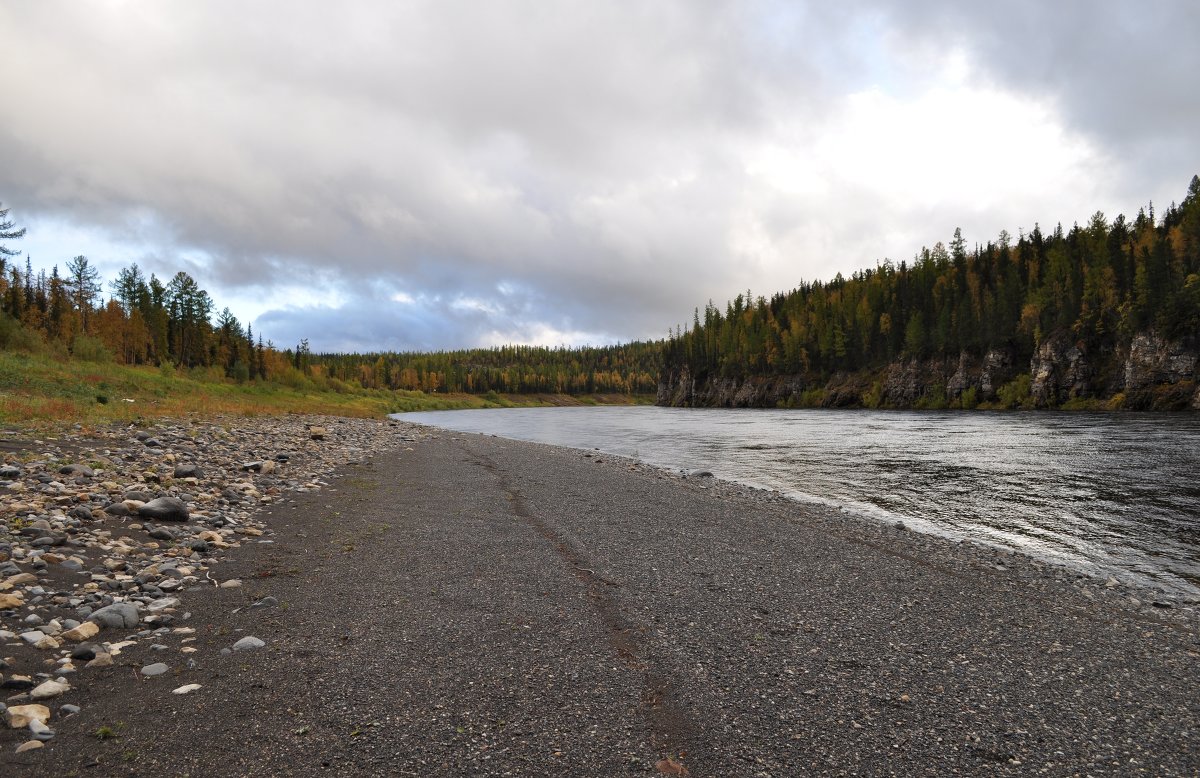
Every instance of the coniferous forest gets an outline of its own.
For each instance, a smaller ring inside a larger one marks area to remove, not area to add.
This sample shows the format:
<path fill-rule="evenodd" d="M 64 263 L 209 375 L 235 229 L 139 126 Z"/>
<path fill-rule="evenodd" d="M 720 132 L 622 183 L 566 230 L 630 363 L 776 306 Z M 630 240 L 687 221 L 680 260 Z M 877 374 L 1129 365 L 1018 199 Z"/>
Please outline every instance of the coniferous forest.
<path fill-rule="evenodd" d="M 1097 213 L 1085 224 L 1012 235 L 1003 232 L 993 241 L 971 247 L 958 230 L 949 244 L 921 250 L 911 261 L 887 262 L 844 278 L 808 283 L 769 298 L 740 294 L 722 309 L 711 303 L 695 314 L 691 327 L 671 337 L 665 346 L 663 401 L 678 404 L 777 404 L 962 406 L 952 386 L 938 386 L 958 372 L 984 371 L 991 362 L 1010 384 L 1003 405 L 1024 404 L 1043 371 L 1041 406 L 1118 393 L 1131 346 L 1168 351 L 1184 384 L 1194 379 L 1195 348 L 1200 331 L 1200 177 L 1193 177 L 1184 200 L 1156 217 L 1152 205 L 1130 220 Z M 998 397 L 1001 386 L 975 387 L 967 376 L 957 387 L 968 404 Z M 747 388 L 747 378 L 795 375 L 793 383 Z M 1055 374 L 1055 359 L 1070 362 Z M 1040 353 L 1048 364 L 1033 364 Z"/>
<path fill-rule="evenodd" d="M 911 260 L 881 262 L 877 267 L 765 297 L 740 293 L 722 308 L 711 302 L 665 340 L 582 348 L 517 346 L 424 353 L 316 354 L 303 342 L 281 350 L 217 305 L 192 277 L 181 271 L 165 282 L 131 264 L 106 285 L 85 255 L 46 270 L 16 261 L 12 242 L 24 235 L 0 208 L 0 349 L 47 350 L 71 358 L 216 371 L 230 381 L 315 381 L 322 386 L 355 385 L 370 389 L 475 393 L 648 394 L 657 391 L 659 403 L 682 405 L 822 405 L 884 407 L 1065 406 L 1103 399 L 1105 408 L 1181 408 L 1195 405 L 1195 366 L 1200 337 L 1200 177 L 1193 177 L 1183 200 L 1156 214 L 1152 205 L 1130 219 L 1097 213 L 1085 224 L 1035 229 L 971 245 L 957 229 L 949 243 L 920 250 Z"/>

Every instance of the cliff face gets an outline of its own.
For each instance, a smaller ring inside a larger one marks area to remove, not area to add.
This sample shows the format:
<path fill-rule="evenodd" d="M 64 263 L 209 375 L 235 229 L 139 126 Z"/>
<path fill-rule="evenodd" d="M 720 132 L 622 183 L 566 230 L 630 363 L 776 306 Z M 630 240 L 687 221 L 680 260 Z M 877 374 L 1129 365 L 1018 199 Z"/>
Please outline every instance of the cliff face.
<path fill-rule="evenodd" d="M 901 408 L 954 406 L 1001 400 L 1000 389 L 1014 381 L 1003 401 L 1021 401 L 1043 408 L 1057 407 L 1072 400 L 1112 400 L 1114 407 L 1172 410 L 1200 409 L 1200 390 L 1196 385 L 1200 349 L 1196 343 L 1169 341 L 1150 331 L 1136 335 L 1124 347 L 1091 351 L 1062 332 L 1041 342 L 1027 365 L 1019 364 L 1013 352 L 996 348 L 979 357 L 964 352 L 956 359 L 900 360 L 887 365 L 882 371 L 842 372 L 826 378 L 801 375 L 747 377 L 743 379 L 693 375 L 685 368 L 667 374 L 659 385 L 658 405 L 708 407 L 774 407 L 800 405 L 832 407 L 864 406 Z M 1016 379 L 1028 374 L 1028 396 L 1023 396 L 1024 384 Z"/>

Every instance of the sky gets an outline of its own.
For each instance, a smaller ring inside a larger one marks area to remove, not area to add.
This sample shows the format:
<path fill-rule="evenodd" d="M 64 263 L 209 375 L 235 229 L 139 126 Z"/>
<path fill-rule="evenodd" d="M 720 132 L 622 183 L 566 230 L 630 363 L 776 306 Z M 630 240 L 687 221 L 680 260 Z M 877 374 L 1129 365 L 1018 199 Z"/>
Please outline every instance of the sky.
<path fill-rule="evenodd" d="M 582 345 L 661 337 L 712 299 L 719 305 L 745 289 L 762 296 L 911 256 L 961 230 L 970 245 L 1041 225 L 1084 223 L 1097 209 L 1111 216 L 1181 200 L 1200 165 L 1200 3 L 1184 0 L 1136 3 L 1089 0 L 771 2 L 698 0 L 528 2 L 232 0 L 41 0 L 0 4 L 0 201 L 27 236 L 11 244 L 44 268 L 83 254 L 110 279 L 132 262 L 164 279 L 187 271 L 223 306 L 282 348 L 306 338 L 315 351 L 433 350 L 509 344 Z"/>

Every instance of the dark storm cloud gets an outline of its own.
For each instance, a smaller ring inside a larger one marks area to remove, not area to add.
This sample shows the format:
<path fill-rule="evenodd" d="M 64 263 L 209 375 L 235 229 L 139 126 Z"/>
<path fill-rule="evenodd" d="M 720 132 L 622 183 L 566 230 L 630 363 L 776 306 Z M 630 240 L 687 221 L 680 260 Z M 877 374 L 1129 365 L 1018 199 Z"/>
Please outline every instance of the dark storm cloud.
<path fill-rule="evenodd" d="M 132 248 L 113 263 L 152 256 L 158 268 L 190 268 L 215 297 L 257 301 L 263 313 L 255 327 L 287 345 L 307 335 L 316 348 L 402 348 L 466 346 L 502 338 L 624 339 L 659 335 L 708 299 L 722 300 L 747 286 L 764 293 L 915 249 L 928 238 L 917 223 L 944 237 L 959 223 L 985 240 L 1016 217 L 999 205 L 990 222 L 965 211 L 945 213 L 945 199 L 917 197 L 927 183 L 914 176 L 866 182 L 849 174 L 855 151 L 824 152 L 845 130 L 844 96 L 882 84 L 878 109 L 895 122 L 909 119 L 887 100 L 936 82 L 947 50 L 963 47 L 974 66 L 1009 89 L 1053 96 L 1080 132 L 1125 151 L 1147 136 L 1195 161 L 1196 141 L 1182 132 L 1197 106 L 1184 100 L 1178 63 L 1195 63 L 1195 47 L 1175 51 L 1196 13 L 1181 3 L 1126 10 L 1113 4 L 1018 4 L 1012 18 L 985 5 L 921 3 L 910 17 L 886 4 L 725 3 L 365 2 L 338 7 L 312 2 L 112 2 L 0 5 L 0 29 L 5 30 L 5 121 L 0 124 L 0 199 L 35 222 L 66 222 Z M 1033 179 L 1020 193 L 1031 208 L 1063 197 Z M 1087 160 L 1063 173 L 1065 186 L 1095 178 Z M 793 153 L 810 155 L 794 173 L 776 175 Z M 1134 113 L 1102 98 L 1109 83 Z M 1159 185 L 1158 173 L 1138 171 L 1137 185 Z"/>

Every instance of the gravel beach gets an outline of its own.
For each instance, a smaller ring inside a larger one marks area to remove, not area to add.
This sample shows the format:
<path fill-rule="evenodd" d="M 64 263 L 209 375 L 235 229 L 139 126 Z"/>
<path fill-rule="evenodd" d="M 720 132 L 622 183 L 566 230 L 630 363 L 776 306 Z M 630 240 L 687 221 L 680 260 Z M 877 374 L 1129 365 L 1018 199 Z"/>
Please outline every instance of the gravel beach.
<path fill-rule="evenodd" d="M 559 776 L 1030 775 L 1194 775 L 1198 773 L 1198 622 L 1190 604 L 968 544 L 959 544 L 790 502 L 775 494 L 587 452 L 386 422 L 292 417 L 118 428 L 59 442 L 6 439 L 0 498 L 11 536 L 1 540 L 0 620 L 5 727 L 0 728 L 0 774 L 40 776 L 467 775 Z"/>

